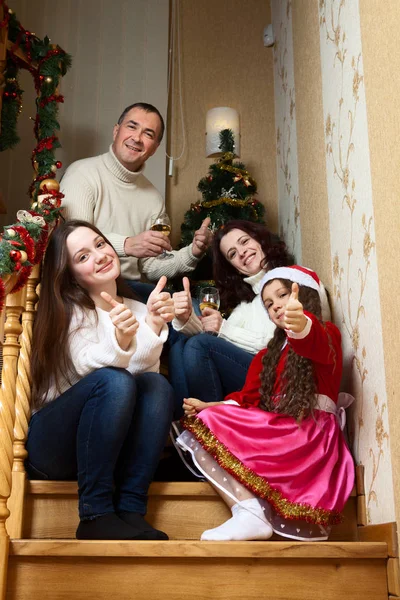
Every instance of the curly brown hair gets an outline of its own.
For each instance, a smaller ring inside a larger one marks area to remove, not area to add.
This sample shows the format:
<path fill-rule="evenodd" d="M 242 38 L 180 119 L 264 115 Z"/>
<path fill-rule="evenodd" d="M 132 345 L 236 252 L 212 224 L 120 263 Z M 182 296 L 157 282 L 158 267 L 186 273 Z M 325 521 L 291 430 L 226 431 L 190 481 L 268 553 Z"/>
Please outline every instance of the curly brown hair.
<path fill-rule="evenodd" d="M 250 302 L 254 299 L 255 294 L 250 285 L 244 281 L 244 275 L 239 273 L 224 256 L 220 249 L 220 244 L 223 237 L 234 229 L 238 229 L 246 233 L 260 244 L 264 255 L 264 260 L 262 266 L 266 271 L 274 268 L 293 264 L 294 258 L 289 252 L 285 244 L 277 235 L 270 232 L 265 225 L 242 220 L 232 220 L 224 224 L 214 235 L 212 247 L 213 277 L 220 293 L 221 307 L 230 311 L 242 302 Z"/>
<path fill-rule="evenodd" d="M 282 347 L 286 339 L 286 332 L 282 329 L 276 328 L 274 335 L 268 345 L 268 351 L 263 358 L 263 369 L 260 376 L 261 384 L 260 393 L 261 399 L 260 408 L 266 411 L 285 414 L 293 417 L 300 422 L 304 418 L 312 414 L 316 404 L 316 385 L 312 361 L 297 354 L 293 349 L 289 348 L 283 372 L 281 376 L 279 398 L 277 402 L 276 385 L 276 369 L 281 356 Z M 320 297 L 317 291 L 308 287 L 299 285 L 299 300 L 307 311 L 313 314 L 322 322 Z M 291 291 L 292 281 L 281 279 L 281 283 Z"/>

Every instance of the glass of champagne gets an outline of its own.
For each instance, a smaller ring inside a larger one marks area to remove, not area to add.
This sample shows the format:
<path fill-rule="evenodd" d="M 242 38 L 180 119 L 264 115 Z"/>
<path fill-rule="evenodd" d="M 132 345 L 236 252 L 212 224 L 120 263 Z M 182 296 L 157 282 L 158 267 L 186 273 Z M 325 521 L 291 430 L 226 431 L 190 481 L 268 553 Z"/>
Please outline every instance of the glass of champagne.
<path fill-rule="evenodd" d="M 171 225 L 170 220 L 168 214 L 164 212 L 157 217 L 155 219 L 151 227 L 151 230 L 160 232 L 167 236 L 169 236 L 171 232 Z M 173 257 L 172 253 L 170 253 L 165 250 L 163 250 L 161 254 L 157 258 L 164 259 L 169 259 Z"/>
<path fill-rule="evenodd" d="M 218 289 L 214 287 L 205 287 L 201 289 L 199 297 L 199 305 L 201 312 L 206 308 L 210 308 L 218 310 L 220 306 L 220 297 Z"/>

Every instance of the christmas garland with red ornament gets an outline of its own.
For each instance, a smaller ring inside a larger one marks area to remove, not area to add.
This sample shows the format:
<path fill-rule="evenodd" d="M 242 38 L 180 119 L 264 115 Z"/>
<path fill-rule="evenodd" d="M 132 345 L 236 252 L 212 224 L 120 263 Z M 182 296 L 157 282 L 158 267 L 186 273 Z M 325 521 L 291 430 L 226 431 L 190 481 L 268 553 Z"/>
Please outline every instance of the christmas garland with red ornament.
<path fill-rule="evenodd" d="M 64 97 L 57 92 L 60 80 L 71 66 L 71 57 L 61 48 L 57 45 L 52 44 L 47 35 L 42 41 L 33 33 L 25 29 L 17 19 L 16 15 L 7 5 L 4 0 L 0 0 L 0 6 L 4 6 L 4 17 L 0 24 L 0 29 L 8 27 L 8 38 L 13 44 L 6 54 L 5 83 L 1 116 L 0 151 L 13 148 L 19 141 L 17 130 L 17 121 L 22 108 L 22 91 L 19 85 L 18 78 L 19 70 L 24 67 L 31 73 L 37 94 L 36 107 L 36 116 L 34 120 L 34 132 L 37 143 L 32 153 L 32 162 L 35 172 L 35 177 L 29 188 L 29 195 L 35 201 L 42 188 L 41 184 L 46 180 L 54 179 L 57 169 L 62 167 L 61 162 L 55 160 L 55 150 L 61 146 L 56 133 L 61 128 L 57 119 L 59 103 L 64 102 Z M 28 62 L 23 61 L 17 54 L 18 49 L 22 50 Z"/>
<path fill-rule="evenodd" d="M 6 58 L 5 81 L 1 117 L 0 151 L 13 148 L 18 142 L 17 121 L 22 108 L 22 92 L 17 78 L 20 68 L 28 69 L 32 76 L 37 94 L 34 132 L 37 143 L 32 153 L 32 163 L 35 173 L 33 181 L 29 187 L 29 195 L 32 199 L 31 209 L 18 211 L 16 223 L 5 227 L 0 237 L 0 311 L 3 307 L 5 292 L 4 278 L 18 272 L 18 281 L 10 292 L 15 293 L 24 286 L 32 270 L 33 266 L 41 262 L 47 243 L 49 235 L 59 219 L 63 195 L 59 191 L 59 185 L 55 177 L 56 171 L 62 166 L 61 162 L 55 160 L 55 150 L 61 146 L 56 133 L 60 128 L 57 118 L 59 104 L 65 100 L 57 91 L 61 77 L 65 75 L 71 64 L 71 57 L 57 45 L 51 44 L 47 35 L 42 41 L 33 33 L 22 27 L 12 10 L 8 8 L 4 0 L 0 0 L 0 4 L 4 9 L 4 17 L 0 24 L 0 29 L 8 27 L 8 39 L 14 44 L 7 52 Z M 22 50 L 28 62 L 23 61 L 16 53 L 18 49 Z"/>
<path fill-rule="evenodd" d="M 5 227 L 0 237 L 0 311 L 3 307 L 5 292 L 4 277 L 15 273 L 19 275 L 17 283 L 12 289 L 12 293 L 19 291 L 25 284 L 32 270 L 33 266 L 41 262 L 47 243 L 49 234 L 56 225 L 60 216 L 61 202 L 64 195 L 56 190 L 50 190 L 44 185 L 41 193 L 33 204 L 30 210 L 18 210 L 17 215 L 17 222 Z"/>

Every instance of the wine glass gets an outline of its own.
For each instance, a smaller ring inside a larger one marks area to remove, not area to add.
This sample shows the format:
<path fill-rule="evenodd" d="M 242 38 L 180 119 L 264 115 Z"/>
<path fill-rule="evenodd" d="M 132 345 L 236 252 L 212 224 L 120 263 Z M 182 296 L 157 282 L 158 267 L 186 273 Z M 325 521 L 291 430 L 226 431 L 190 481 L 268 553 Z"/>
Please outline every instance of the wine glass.
<path fill-rule="evenodd" d="M 215 287 L 204 287 L 200 290 L 199 299 L 199 305 L 201 312 L 206 308 L 210 308 L 218 310 L 220 306 L 220 295 L 218 289 Z"/>
<path fill-rule="evenodd" d="M 158 231 L 162 233 L 167 236 L 169 236 L 171 232 L 171 225 L 170 220 L 168 214 L 164 212 L 157 217 L 155 219 L 150 229 L 153 231 Z M 172 253 L 170 253 L 165 250 L 163 250 L 161 254 L 157 257 L 160 259 L 169 259 L 173 257 Z"/>

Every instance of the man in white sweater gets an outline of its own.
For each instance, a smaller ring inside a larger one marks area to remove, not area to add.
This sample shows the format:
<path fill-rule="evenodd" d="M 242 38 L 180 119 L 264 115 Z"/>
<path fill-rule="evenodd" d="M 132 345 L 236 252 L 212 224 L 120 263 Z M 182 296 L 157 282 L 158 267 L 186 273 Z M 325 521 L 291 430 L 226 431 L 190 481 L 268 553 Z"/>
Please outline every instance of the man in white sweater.
<path fill-rule="evenodd" d="M 171 251 L 171 246 L 168 237 L 158 231 L 149 230 L 154 221 L 165 209 L 164 202 L 158 191 L 143 174 L 146 160 L 156 152 L 164 134 L 164 122 L 162 116 L 154 106 L 144 103 L 135 103 L 124 110 L 113 130 L 113 141 L 107 153 L 74 162 L 67 169 L 61 181 L 61 191 L 65 196 L 63 200 L 64 216 L 68 219 L 82 219 L 94 224 L 106 235 L 116 250 L 121 260 L 121 273 L 127 280 L 138 281 L 142 273 L 151 281 L 156 281 L 163 275 L 171 277 L 193 271 L 208 246 L 211 236 L 208 229 L 209 219 L 205 220 L 195 235 L 192 244 L 172 253 L 173 257 L 164 261 L 158 257 L 164 250 Z M 135 285 L 139 294 L 141 288 Z"/>

